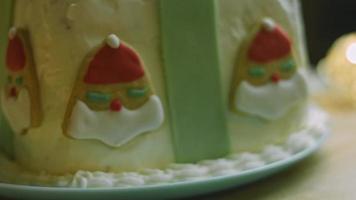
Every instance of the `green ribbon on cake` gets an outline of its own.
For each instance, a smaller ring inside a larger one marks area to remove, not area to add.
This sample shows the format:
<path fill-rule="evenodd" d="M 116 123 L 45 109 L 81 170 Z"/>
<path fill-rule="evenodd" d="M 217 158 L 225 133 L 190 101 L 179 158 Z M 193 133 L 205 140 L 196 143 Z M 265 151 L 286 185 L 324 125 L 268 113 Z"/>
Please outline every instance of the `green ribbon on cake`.
<path fill-rule="evenodd" d="M 2 87 L 4 83 L 5 75 L 5 54 L 7 46 L 8 36 L 8 32 L 12 18 L 12 12 L 13 8 L 14 0 L 2 0 L 0 3 L 0 11 L 1 15 L 0 20 L 0 86 Z M 13 134 L 10 128 L 3 115 L 0 106 L 0 151 L 4 151 L 5 153 L 11 157 L 13 156 Z"/>
<path fill-rule="evenodd" d="M 171 115 L 172 127 L 176 161 L 179 162 L 193 162 L 205 159 L 212 159 L 224 156 L 230 152 L 229 139 L 226 122 L 226 110 L 223 103 L 223 99 L 221 89 L 221 80 L 219 69 L 219 58 L 217 40 L 217 25 L 216 21 L 217 9 L 215 0 L 161 0 L 160 3 L 162 40 L 163 50 L 164 68 L 166 79 L 167 92 Z"/>

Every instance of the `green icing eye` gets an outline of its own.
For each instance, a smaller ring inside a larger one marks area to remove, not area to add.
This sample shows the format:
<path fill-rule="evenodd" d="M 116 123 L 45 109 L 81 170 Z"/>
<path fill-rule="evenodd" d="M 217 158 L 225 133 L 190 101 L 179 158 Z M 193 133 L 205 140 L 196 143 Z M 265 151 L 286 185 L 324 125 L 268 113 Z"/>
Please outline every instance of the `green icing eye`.
<path fill-rule="evenodd" d="M 98 92 L 88 92 L 87 94 L 86 92 L 86 97 L 89 101 L 97 103 L 106 103 L 110 101 L 112 96 L 111 94 L 106 94 Z"/>
<path fill-rule="evenodd" d="M 291 71 L 295 68 L 295 64 L 293 60 L 288 60 L 288 61 L 282 64 L 280 68 L 281 68 L 281 70 L 285 72 L 289 72 Z"/>
<path fill-rule="evenodd" d="M 17 77 L 15 81 L 17 85 L 22 85 L 23 83 L 23 77 Z"/>
<path fill-rule="evenodd" d="M 131 97 L 137 98 L 145 96 L 148 91 L 148 88 L 144 88 L 140 89 L 134 88 L 133 89 L 129 89 L 127 92 L 127 94 L 130 98 Z"/>
<path fill-rule="evenodd" d="M 259 78 L 265 76 L 266 72 L 266 70 L 262 67 L 252 67 L 254 68 L 250 68 L 248 72 L 250 76 L 251 75 L 253 77 Z"/>

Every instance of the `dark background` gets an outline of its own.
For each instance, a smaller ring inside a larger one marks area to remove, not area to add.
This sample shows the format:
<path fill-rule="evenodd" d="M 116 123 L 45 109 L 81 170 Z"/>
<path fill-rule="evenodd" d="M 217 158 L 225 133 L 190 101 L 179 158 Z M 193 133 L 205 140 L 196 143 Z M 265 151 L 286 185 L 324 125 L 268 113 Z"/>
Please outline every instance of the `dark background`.
<path fill-rule="evenodd" d="M 308 48 L 309 52 L 309 56 L 312 64 L 316 65 L 319 60 L 325 56 L 328 50 L 336 39 L 345 34 L 356 31 L 356 0 L 302 0 L 306 30 Z"/>

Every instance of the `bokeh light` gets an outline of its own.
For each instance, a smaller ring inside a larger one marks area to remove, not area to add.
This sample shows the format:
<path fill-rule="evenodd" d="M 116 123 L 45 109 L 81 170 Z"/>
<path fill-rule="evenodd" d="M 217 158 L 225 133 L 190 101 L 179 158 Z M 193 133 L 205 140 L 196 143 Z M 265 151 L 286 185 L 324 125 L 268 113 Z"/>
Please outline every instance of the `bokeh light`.
<path fill-rule="evenodd" d="M 348 60 L 349 61 L 353 64 L 356 64 L 356 42 L 354 43 L 353 43 L 348 47 L 346 52 L 346 56 Z"/>

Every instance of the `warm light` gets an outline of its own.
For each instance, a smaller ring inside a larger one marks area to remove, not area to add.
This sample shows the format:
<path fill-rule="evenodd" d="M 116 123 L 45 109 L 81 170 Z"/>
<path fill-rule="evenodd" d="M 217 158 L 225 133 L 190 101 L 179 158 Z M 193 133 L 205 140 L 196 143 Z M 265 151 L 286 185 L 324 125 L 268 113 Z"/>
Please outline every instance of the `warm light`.
<path fill-rule="evenodd" d="M 320 96 L 319 102 L 326 106 L 330 108 L 336 108 L 345 111 L 354 110 L 356 113 L 356 32 L 341 36 L 332 46 L 327 55 L 320 64 L 320 71 L 326 78 L 328 86 L 325 90 L 325 94 L 321 95 Z"/>
<path fill-rule="evenodd" d="M 356 43 L 352 43 L 347 49 L 346 54 L 346 56 L 348 60 L 349 61 L 353 64 L 356 64 Z"/>

